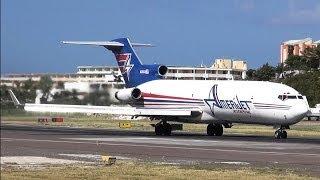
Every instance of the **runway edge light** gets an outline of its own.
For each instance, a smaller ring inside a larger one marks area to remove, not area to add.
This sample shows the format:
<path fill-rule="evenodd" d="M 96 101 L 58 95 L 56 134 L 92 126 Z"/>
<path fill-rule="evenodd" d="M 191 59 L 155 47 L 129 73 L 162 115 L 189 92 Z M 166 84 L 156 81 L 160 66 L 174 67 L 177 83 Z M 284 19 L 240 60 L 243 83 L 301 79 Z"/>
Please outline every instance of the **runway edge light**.
<path fill-rule="evenodd" d="M 116 157 L 114 157 L 104 154 L 105 155 L 101 155 L 101 162 L 105 165 L 111 165 L 115 164 L 116 160 Z"/>

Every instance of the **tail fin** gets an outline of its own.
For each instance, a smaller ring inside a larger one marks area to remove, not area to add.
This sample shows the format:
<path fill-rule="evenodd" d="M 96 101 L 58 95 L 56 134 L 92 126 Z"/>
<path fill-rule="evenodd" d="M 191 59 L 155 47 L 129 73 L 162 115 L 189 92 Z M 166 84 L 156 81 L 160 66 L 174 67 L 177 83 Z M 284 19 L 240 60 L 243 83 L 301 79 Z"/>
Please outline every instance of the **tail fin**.
<path fill-rule="evenodd" d="M 118 38 L 120 39 L 115 39 L 111 41 L 101 41 L 97 42 L 89 41 L 64 41 L 61 43 L 68 44 L 94 45 L 95 45 L 104 47 L 114 53 L 116 60 L 125 82 L 127 88 L 134 87 L 145 82 L 153 80 L 162 78 L 163 75 L 158 73 L 160 66 L 158 65 L 143 65 L 140 60 L 133 48 L 134 46 L 141 47 L 141 46 L 148 47 L 153 46 L 149 44 L 133 43 L 132 44 L 128 38 Z"/>
<path fill-rule="evenodd" d="M 130 81 L 130 78 L 135 78 L 131 76 L 138 74 L 135 72 L 139 70 L 142 68 L 142 64 L 139 58 L 135 52 L 128 38 L 121 38 L 113 40 L 114 42 L 118 42 L 124 45 L 122 48 L 112 46 L 106 47 L 106 48 L 110 50 L 114 53 L 118 66 L 124 79 L 126 84 L 130 85 L 132 81 Z"/>

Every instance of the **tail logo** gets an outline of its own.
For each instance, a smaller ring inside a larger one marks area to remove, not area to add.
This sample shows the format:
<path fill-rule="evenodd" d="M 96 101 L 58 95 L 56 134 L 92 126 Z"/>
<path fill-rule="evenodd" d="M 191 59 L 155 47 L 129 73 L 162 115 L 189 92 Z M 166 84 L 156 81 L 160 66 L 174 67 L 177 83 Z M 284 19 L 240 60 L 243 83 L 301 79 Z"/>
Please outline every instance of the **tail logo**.
<path fill-rule="evenodd" d="M 116 56 L 116 60 L 119 62 L 124 62 L 128 61 L 131 57 L 131 53 L 124 53 L 122 54 L 117 54 Z"/>
<path fill-rule="evenodd" d="M 118 63 L 119 68 L 122 74 L 126 74 L 126 72 L 129 80 L 129 75 L 132 68 L 133 68 L 134 64 L 131 64 L 131 53 L 124 53 L 122 54 L 118 54 L 116 55 L 116 59 Z"/>

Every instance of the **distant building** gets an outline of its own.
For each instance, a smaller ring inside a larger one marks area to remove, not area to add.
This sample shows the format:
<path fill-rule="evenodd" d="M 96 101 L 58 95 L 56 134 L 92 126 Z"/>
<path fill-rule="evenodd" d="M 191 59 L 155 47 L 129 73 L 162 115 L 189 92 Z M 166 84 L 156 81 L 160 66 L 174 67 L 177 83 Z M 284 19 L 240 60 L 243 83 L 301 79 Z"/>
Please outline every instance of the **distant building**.
<path fill-rule="evenodd" d="M 30 79 L 33 81 L 40 81 L 41 76 L 48 75 L 51 77 L 54 83 L 63 82 L 66 89 L 72 91 L 70 90 L 74 89 L 80 92 L 88 92 L 93 91 L 97 89 L 103 89 L 108 87 L 112 87 L 123 88 L 124 84 L 122 80 L 120 82 L 116 81 L 115 76 L 113 75 L 118 75 L 120 71 L 119 71 L 117 66 L 78 66 L 76 73 L 57 74 L 49 73 L 42 73 L 20 74 L 8 74 L 1 77 L 1 85 L 14 86 Z"/>
<path fill-rule="evenodd" d="M 201 66 L 199 67 L 190 67 L 172 66 L 168 66 L 168 72 L 165 77 L 165 79 L 188 80 L 225 80 L 238 79 L 236 80 L 245 79 L 246 77 L 247 65 L 245 61 L 241 60 L 221 59 L 216 59 L 212 66 L 210 67 Z"/>
<path fill-rule="evenodd" d="M 39 73 L 33 74 L 9 74 L 1 77 L 1 85 L 14 86 L 30 79 L 34 81 L 39 81 L 42 75 L 50 75 L 54 83 L 63 82 L 64 84 L 64 88 L 69 91 L 75 90 L 81 93 L 85 93 L 92 92 L 97 90 L 112 89 L 119 89 L 124 88 L 124 82 L 121 76 L 121 74 L 117 66 L 77 66 L 77 73 L 59 74 L 43 74 Z M 172 66 L 168 66 L 168 71 L 166 75 L 165 74 L 165 79 L 185 80 L 220 80 L 245 79 L 246 77 L 247 66 L 246 62 L 241 60 L 221 59 L 216 59 L 211 67 L 190 67 Z"/>
<path fill-rule="evenodd" d="M 120 72 L 117 66 L 78 66 L 77 69 L 76 76 L 79 78 L 78 81 L 93 82 L 111 82 L 115 81 L 115 75 L 120 75 Z"/>
<path fill-rule="evenodd" d="M 313 48 L 317 47 L 320 43 L 320 40 L 316 41 L 313 41 L 312 38 L 304 38 L 306 39 L 290 40 L 286 41 L 282 43 L 281 42 L 280 51 L 280 63 L 286 64 L 285 63 L 285 62 L 288 58 L 291 55 L 302 56 L 305 49 L 308 48 Z"/>

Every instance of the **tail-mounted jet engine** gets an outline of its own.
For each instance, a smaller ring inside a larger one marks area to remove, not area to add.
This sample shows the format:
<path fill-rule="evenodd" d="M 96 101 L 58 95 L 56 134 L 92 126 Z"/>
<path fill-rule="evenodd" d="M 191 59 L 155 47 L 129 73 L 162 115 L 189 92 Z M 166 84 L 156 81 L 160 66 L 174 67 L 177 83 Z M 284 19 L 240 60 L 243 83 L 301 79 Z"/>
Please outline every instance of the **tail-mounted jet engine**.
<path fill-rule="evenodd" d="M 158 74 L 161 76 L 163 76 L 167 73 L 168 69 L 166 66 L 162 65 L 161 64 L 158 68 Z"/>
<path fill-rule="evenodd" d="M 126 88 L 128 89 L 123 89 L 116 92 L 115 94 L 115 98 L 119 100 L 120 101 L 128 101 L 126 102 L 131 101 L 138 100 L 142 97 L 142 93 L 140 89 L 136 88 Z"/>
<path fill-rule="evenodd" d="M 140 77 L 142 74 L 142 77 L 149 78 L 151 80 L 162 79 L 164 77 L 168 70 L 169 69 L 165 66 L 163 65 L 154 64 L 150 65 L 142 65 L 140 72 Z"/>

